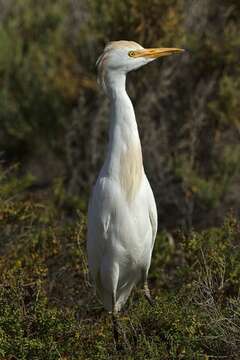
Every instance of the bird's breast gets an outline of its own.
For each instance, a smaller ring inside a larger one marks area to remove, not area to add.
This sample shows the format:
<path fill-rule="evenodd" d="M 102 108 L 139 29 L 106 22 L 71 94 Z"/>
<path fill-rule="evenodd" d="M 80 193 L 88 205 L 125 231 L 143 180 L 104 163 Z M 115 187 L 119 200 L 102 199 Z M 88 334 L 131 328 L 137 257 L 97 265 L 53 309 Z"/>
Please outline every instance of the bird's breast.
<path fill-rule="evenodd" d="M 127 146 L 125 150 L 121 152 L 120 156 L 119 173 L 119 179 L 122 190 L 123 191 L 128 202 L 131 202 L 135 197 L 140 187 L 143 175 L 142 155 L 141 148 L 140 144 L 136 143 L 129 146 Z"/>

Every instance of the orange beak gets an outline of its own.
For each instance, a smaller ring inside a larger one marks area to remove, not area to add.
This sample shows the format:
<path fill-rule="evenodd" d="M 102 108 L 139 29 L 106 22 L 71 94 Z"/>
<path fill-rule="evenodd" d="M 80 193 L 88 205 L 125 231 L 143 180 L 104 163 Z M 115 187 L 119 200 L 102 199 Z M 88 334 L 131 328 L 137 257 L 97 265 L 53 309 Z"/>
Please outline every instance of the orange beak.
<path fill-rule="evenodd" d="M 148 49 L 136 50 L 128 52 L 130 57 L 136 57 L 134 58 L 140 57 L 153 58 L 157 58 L 167 56 L 174 54 L 177 54 L 185 51 L 184 49 L 176 48 L 150 48 Z"/>

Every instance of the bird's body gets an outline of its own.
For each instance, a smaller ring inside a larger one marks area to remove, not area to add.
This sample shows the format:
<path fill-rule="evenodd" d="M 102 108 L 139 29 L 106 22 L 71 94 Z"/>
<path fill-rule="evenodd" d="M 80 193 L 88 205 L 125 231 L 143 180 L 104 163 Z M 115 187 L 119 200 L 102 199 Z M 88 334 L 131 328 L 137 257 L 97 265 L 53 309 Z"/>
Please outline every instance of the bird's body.
<path fill-rule="evenodd" d="M 143 167 L 141 145 L 133 107 L 125 88 L 126 76 L 127 72 L 141 66 L 154 59 L 150 48 L 147 57 L 147 50 L 133 42 L 120 41 L 112 43 L 106 47 L 98 62 L 100 80 L 110 100 L 111 106 L 109 144 L 106 159 L 96 182 L 89 205 L 88 216 L 88 232 L 87 245 L 89 268 L 99 296 L 108 311 L 118 312 L 126 302 L 133 287 L 139 283 L 147 284 L 147 276 L 151 261 L 151 257 L 157 230 L 157 212 L 154 197 Z M 116 63 L 121 65 L 115 66 Z M 145 54 L 141 55 L 145 50 Z"/>
<path fill-rule="evenodd" d="M 98 293 L 101 298 L 106 309 L 112 311 L 113 292 L 116 298 L 116 307 L 118 311 L 126 301 L 131 290 L 138 282 L 145 279 L 150 265 L 151 255 L 157 228 L 157 212 L 153 194 L 145 174 L 142 162 L 142 154 L 138 131 L 132 104 L 125 91 L 117 94 L 111 110 L 115 120 L 110 129 L 110 142 L 107 157 L 96 183 L 89 208 L 89 222 L 88 243 L 89 265 L 96 284 Z"/>

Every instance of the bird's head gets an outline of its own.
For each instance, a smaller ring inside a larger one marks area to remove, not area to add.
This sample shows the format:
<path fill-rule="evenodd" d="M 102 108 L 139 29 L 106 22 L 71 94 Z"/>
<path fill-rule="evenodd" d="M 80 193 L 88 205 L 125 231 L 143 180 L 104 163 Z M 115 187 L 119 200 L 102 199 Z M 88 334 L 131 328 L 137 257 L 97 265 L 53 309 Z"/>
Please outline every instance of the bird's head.
<path fill-rule="evenodd" d="M 158 58 L 175 54 L 185 51 L 183 49 L 175 48 L 144 48 L 140 45 L 133 41 L 128 41 L 122 40 L 120 41 L 113 41 L 106 45 L 103 52 L 97 61 L 98 71 L 98 79 L 100 84 L 104 89 L 106 86 L 106 78 L 109 73 L 117 75 L 125 74 L 142 66 Z"/>

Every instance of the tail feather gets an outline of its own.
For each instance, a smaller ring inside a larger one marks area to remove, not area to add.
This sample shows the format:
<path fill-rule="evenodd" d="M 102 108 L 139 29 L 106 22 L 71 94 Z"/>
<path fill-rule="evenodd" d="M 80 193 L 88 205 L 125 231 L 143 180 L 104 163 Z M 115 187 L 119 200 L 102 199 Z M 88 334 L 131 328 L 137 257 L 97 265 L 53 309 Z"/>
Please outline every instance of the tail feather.
<path fill-rule="evenodd" d="M 117 291 L 116 302 L 116 306 L 119 312 L 121 309 L 127 301 L 134 286 L 134 284 L 133 283 L 129 283 L 124 286 L 118 289 Z"/>
<path fill-rule="evenodd" d="M 113 307 L 112 298 L 113 300 L 113 294 L 102 285 L 101 276 L 99 271 L 95 279 L 95 283 L 98 297 L 99 297 L 107 311 L 112 311 Z M 134 283 L 130 282 L 131 283 L 125 283 L 124 285 L 117 289 L 115 299 L 116 297 L 116 308 L 119 312 L 126 302 L 134 286 Z"/>

